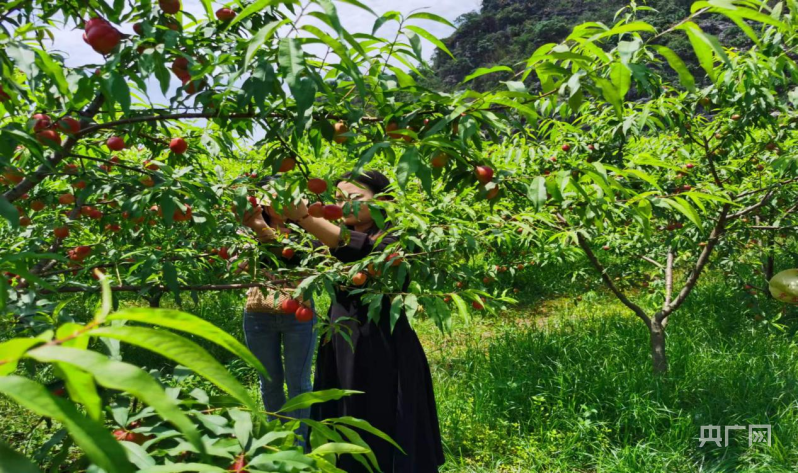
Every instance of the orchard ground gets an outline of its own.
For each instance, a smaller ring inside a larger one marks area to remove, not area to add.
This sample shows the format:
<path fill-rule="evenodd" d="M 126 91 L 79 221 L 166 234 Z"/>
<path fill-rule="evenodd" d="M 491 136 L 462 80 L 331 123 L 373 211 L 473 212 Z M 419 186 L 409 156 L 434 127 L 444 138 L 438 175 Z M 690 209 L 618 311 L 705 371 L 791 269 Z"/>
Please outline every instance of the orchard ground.
<path fill-rule="evenodd" d="M 647 330 L 616 300 L 597 286 L 588 289 L 581 283 L 564 283 L 553 276 L 563 269 L 550 266 L 526 271 L 515 284 L 526 289 L 519 296 L 521 304 L 494 317 L 480 316 L 456 324 L 453 332 L 445 335 L 423 316 L 415 321 L 432 368 L 447 461 L 441 472 L 517 472 L 540 471 L 574 472 L 793 471 L 798 461 L 798 413 L 794 394 L 798 393 L 798 352 L 792 339 L 798 330 L 798 310 L 772 302 L 750 309 L 751 297 L 717 271 L 708 274 L 670 332 L 671 372 L 654 377 L 647 362 Z M 0 403 L 0 427 L 22 454 L 33 455 L 60 426 L 43 422 L 4 399 Z M 202 296 L 198 305 L 187 305 L 183 308 L 212 322 L 241 339 L 241 310 L 245 297 L 235 292 Z M 773 424 L 772 446 L 748 444 L 746 432 L 734 431 L 728 447 L 699 446 L 700 425 Z M 253 397 L 258 397 L 256 372 L 217 347 L 198 340 L 247 385 Z M 125 360 L 171 375 L 175 365 L 149 352 L 125 346 Z M 82 307 L 87 321 L 97 301 L 96 296 L 77 296 L 69 305 Z M 190 376 L 179 382 L 188 392 L 194 387 L 220 393 L 200 377 Z M 161 303 L 166 307 L 174 305 L 169 295 Z M 321 300 L 319 310 L 325 310 L 330 301 Z M 121 305 L 139 304 L 131 298 Z"/>

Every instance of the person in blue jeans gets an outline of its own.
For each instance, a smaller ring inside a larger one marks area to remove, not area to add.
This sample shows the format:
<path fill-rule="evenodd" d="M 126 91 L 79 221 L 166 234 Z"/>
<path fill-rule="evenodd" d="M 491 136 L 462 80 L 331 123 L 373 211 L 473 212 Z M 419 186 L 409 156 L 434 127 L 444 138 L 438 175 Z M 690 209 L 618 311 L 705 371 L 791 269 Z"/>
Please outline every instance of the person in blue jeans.
<path fill-rule="evenodd" d="M 288 387 L 288 399 L 312 391 L 311 368 L 317 340 L 316 325 L 317 317 L 314 309 L 313 319 L 309 322 L 299 322 L 293 314 L 256 313 L 245 310 L 243 320 L 245 340 L 249 349 L 262 363 L 270 376 L 270 380 L 260 375 L 260 388 L 266 411 L 273 413 L 281 409 L 287 401 L 284 385 Z M 274 252 L 284 265 L 290 267 L 299 257 L 287 259 L 282 256 L 282 244 L 277 243 L 277 232 L 289 234 L 291 230 L 285 226 L 284 220 L 269 205 L 265 209 L 259 205 L 245 216 L 244 224 L 254 231 L 259 241 L 264 244 L 272 243 L 269 249 Z M 303 438 L 298 443 L 307 451 L 307 425 L 303 423 L 295 432 Z M 310 408 L 283 413 L 292 418 L 310 418 Z"/>

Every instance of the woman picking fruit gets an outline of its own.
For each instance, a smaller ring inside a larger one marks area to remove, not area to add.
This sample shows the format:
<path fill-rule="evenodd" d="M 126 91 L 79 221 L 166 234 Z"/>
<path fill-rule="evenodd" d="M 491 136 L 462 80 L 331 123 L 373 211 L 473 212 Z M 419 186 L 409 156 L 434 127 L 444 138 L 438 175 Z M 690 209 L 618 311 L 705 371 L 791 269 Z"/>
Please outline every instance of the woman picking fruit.
<path fill-rule="evenodd" d="M 390 298 L 383 296 L 379 322 L 369 321 L 368 306 L 363 304 L 359 294 L 352 295 L 347 289 L 339 288 L 328 314 L 330 323 L 345 325 L 352 344 L 338 330 L 319 348 L 313 390 L 342 389 L 364 392 L 337 400 L 313 405 L 312 416 L 315 420 L 346 416 L 362 419 L 389 435 L 404 450 L 404 454 L 387 442 L 371 434 L 363 433 L 363 438 L 375 454 L 382 472 L 393 473 L 434 473 L 444 461 L 432 382 L 428 363 L 422 346 L 403 311 L 391 331 Z M 338 191 L 352 201 L 362 202 L 357 212 L 342 216 L 351 235 L 347 244 L 342 241 L 340 227 L 324 218 L 311 216 L 305 202 L 285 208 L 286 217 L 294 221 L 328 247 L 332 255 L 343 262 L 354 262 L 383 251 L 398 240 L 378 228 L 366 203 L 373 200 L 390 200 L 387 192 L 391 182 L 380 172 L 370 171 L 356 177 L 346 175 L 337 185 Z M 342 456 L 338 467 L 350 473 L 365 472 L 366 468 L 351 456 Z M 361 285 L 367 282 L 362 278 L 352 284 Z"/>
<path fill-rule="evenodd" d="M 284 383 L 287 384 L 289 399 L 311 391 L 311 367 L 317 336 L 315 328 L 316 316 L 311 304 L 301 304 L 290 296 L 293 288 L 286 288 L 284 297 L 279 298 L 280 303 L 275 306 L 273 293 L 267 290 L 265 295 L 251 293 L 261 289 L 253 287 L 248 294 L 247 306 L 243 315 L 246 344 L 265 367 L 271 379 L 260 378 L 261 393 L 266 410 L 271 413 L 280 410 L 286 402 Z M 256 200 L 254 209 L 245 214 L 244 224 L 255 232 L 256 237 L 280 258 L 283 264 L 290 267 L 300 258 L 294 255 L 294 250 L 278 241 L 291 232 L 279 214 L 269 205 L 265 209 Z M 307 408 L 285 413 L 288 417 L 307 418 L 311 413 Z M 307 425 L 303 424 L 295 432 L 303 437 L 299 444 L 306 448 Z M 268 264 L 272 259 L 264 258 L 264 263 Z M 268 184 L 269 178 L 259 184 Z"/>

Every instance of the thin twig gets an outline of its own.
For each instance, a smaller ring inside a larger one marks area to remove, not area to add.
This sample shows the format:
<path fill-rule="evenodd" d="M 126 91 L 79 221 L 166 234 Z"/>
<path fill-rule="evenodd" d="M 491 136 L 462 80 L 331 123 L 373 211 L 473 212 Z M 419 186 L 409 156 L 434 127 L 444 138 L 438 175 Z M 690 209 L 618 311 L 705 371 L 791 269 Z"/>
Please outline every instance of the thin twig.
<path fill-rule="evenodd" d="M 673 287 L 673 272 L 674 256 L 674 252 L 671 246 L 668 251 L 667 258 L 665 273 L 666 290 L 665 299 L 663 306 L 663 309 L 667 308 L 671 302 Z"/>

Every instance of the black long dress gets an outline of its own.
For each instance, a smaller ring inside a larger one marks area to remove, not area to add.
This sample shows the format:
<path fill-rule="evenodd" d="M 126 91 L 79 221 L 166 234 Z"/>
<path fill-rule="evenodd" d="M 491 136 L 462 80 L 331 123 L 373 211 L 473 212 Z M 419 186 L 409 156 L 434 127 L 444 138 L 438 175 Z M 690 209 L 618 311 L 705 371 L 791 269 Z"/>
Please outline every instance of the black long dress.
<path fill-rule="evenodd" d="M 329 316 L 333 322 L 342 317 L 350 317 L 355 320 L 341 322 L 351 328 L 352 347 L 341 335 L 334 335 L 330 341 L 319 346 L 314 384 L 314 391 L 339 388 L 365 392 L 312 406 L 311 417 L 315 420 L 346 416 L 350 416 L 365 420 L 391 437 L 402 447 L 406 455 L 379 437 L 360 431 L 364 440 L 374 452 L 381 470 L 388 473 L 428 473 L 437 472 L 444 459 L 430 369 L 422 345 L 404 313 L 399 317 L 392 334 L 390 327 L 390 299 L 384 296 L 379 323 L 368 320 L 368 307 L 362 304 L 359 295 L 351 296 L 347 291 L 337 290 L 336 303 L 331 306 Z M 387 235 L 375 246 L 375 239 L 379 230 L 375 228 L 367 233 L 352 231 L 348 245 L 331 250 L 331 254 L 343 262 L 354 262 L 368 256 L 372 251 L 379 252 L 396 240 Z M 369 471 L 350 455 L 343 455 L 337 466 L 349 473 L 359 473 Z"/>

